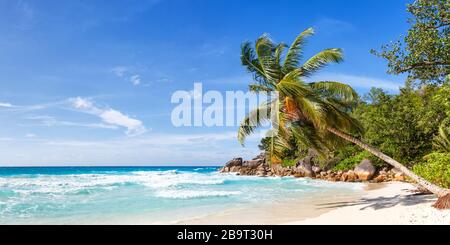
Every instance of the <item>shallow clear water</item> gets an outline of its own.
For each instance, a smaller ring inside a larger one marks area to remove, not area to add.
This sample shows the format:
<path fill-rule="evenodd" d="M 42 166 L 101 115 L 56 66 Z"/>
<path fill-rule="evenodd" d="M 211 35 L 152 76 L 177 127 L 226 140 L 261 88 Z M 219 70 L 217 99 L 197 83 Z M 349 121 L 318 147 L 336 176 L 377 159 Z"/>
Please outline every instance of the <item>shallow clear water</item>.
<path fill-rule="evenodd" d="M 333 183 L 309 179 L 283 178 L 265 178 L 218 173 L 216 167 L 26 167 L 24 168 L 0 168 L 0 224 L 36 224 L 119 223 L 123 222 L 138 223 L 170 223 L 229 209 L 247 207 L 264 204 L 288 202 L 292 200 L 305 199 L 320 195 L 328 195 L 332 193 L 351 193 L 363 189 L 361 184 Z"/>

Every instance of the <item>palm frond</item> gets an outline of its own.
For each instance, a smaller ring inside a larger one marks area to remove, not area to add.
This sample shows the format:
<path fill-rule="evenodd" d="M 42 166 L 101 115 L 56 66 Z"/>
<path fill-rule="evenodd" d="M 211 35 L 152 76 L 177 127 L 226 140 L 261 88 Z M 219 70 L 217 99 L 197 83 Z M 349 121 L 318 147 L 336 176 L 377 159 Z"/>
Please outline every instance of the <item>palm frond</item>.
<path fill-rule="evenodd" d="M 443 126 L 442 125 L 439 129 L 438 135 L 434 138 L 433 143 L 433 147 L 438 151 L 443 152 L 450 153 L 450 129 L 448 129 Z"/>
<path fill-rule="evenodd" d="M 287 97 L 290 97 L 294 99 L 298 97 L 304 97 L 308 96 L 312 94 L 312 90 L 311 89 L 307 84 L 297 81 L 289 79 L 289 77 L 284 77 L 286 78 L 282 80 L 275 86 L 276 90 L 280 93 L 280 95 Z"/>
<path fill-rule="evenodd" d="M 276 63 L 277 63 L 280 68 L 282 64 L 281 63 L 281 59 L 283 52 L 288 46 L 286 44 L 282 43 L 281 43 L 277 45 L 275 49 L 275 57 Z"/>
<path fill-rule="evenodd" d="M 270 137 L 271 137 L 270 156 L 270 160 L 272 164 L 277 163 L 279 163 L 281 159 L 285 157 L 284 155 L 287 149 L 288 150 L 292 150 L 293 146 L 290 144 L 288 140 L 291 136 L 291 131 L 283 127 L 279 127 L 276 132 L 277 133 L 273 132 Z"/>
<path fill-rule="evenodd" d="M 264 123 L 272 120 L 271 116 L 273 103 L 277 103 L 277 99 L 273 100 L 262 104 L 261 105 L 248 113 L 246 117 L 242 121 L 238 130 L 238 141 L 244 146 L 245 138 L 253 133 L 256 128 L 260 127 Z"/>
<path fill-rule="evenodd" d="M 316 128 L 316 130 L 323 130 L 327 127 L 326 120 L 326 115 L 324 112 L 323 103 L 314 99 L 312 98 L 314 97 L 302 97 L 298 97 L 297 99 L 296 97 L 296 102 L 301 113 L 304 118 L 303 120 L 306 120 L 312 123 L 313 123 Z"/>
<path fill-rule="evenodd" d="M 254 80 L 261 84 L 265 84 L 267 79 L 262 67 L 261 66 L 258 60 L 252 47 L 250 42 L 244 42 L 241 46 L 241 62 L 243 66 L 245 66 L 248 72 L 252 73 Z"/>
<path fill-rule="evenodd" d="M 331 104 L 340 110 L 347 112 L 351 112 L 353 108 L 357 105 L 357 101 L 350 101 L 344 100 L 340 98 L 328 97 L 327 97 L 323 100 Z"/>
<path fill-rule="evenodd" d="M 338 63 L 342 61 L 343 57 L 342 50 L 337 48 L 332 48 L 330 49 L 326 49 L 318 53 L 305 62 L 302 66 L 297 73 L 302 76 L 306 77 L 311 75 L 315 72 L 322 68 L 330 63 Z"/>
<path fill-rule="evenodd" d="M 265 85 L 257 84 L 250 84 L 249 87 L 249 91 L 254 92 L 262 92 L 260 91 L 268 92 L 273 91 L 273 87 L 272 89 L 270 85 L 269 86 Z"/>
<path fill-rule="evenodd" d="M 297 37 L 291 45 L 287 52 L 284 63 L 282 69 L 284 74 L 286 74 L 292 71 L 297 68 L 298 68 L 300 60 L 302 59 L 302 56 L 303 52 L 302 52 L 306 37 L 314 34 L 314 32 L 313 28 L 308 28 L 297 36 Z"/>
<path fill-rule="evenodd" d="M 357 93 L 356 92 L 352 87 L 346 84 L 334 81 L 322 81 L 318 82 L 315 82 L 308 84 L 321 95 L 329 98 L 333 98 L 343 102 L 351 102 L 355 101 L 358 97 Z"/>
<path fill-rule="evenodd" d="M 277 47 L 267 35 L 263 35 L 258 38 L 255 44 L 255 49 L 259 63 L 265 75 L 267 81 L 271 84 L 275 85 L 278 81 L 281 76 L 280 72 L 281 70 L 279 67 L 275 53 Z"/>
<path fill-rule="evenodd" d="M 319 152 L 325 152 L 327 149 L 325 145 L 322 141 L 321 135 L 320 137 L 312 124 L 304 124 L 299 121 L 294 123 L 293 123 L 290 129 L 291 129 L 293 135 L 296 142 L 301 148 L 306 149 L 311 148 L 315 149 Z"/>
<path fill-rule="evenodd" d="M 358 135 L 362 135 L 364 131 L 364 127 L 362 125 L 358 120 L 354 118 L 348 113 L 335 106 L 334 104 L 325 102 L 323 105 L 323 110 L 326 117 L 326 125 L 333 127 L 345 132 L 352 133 Z"/>

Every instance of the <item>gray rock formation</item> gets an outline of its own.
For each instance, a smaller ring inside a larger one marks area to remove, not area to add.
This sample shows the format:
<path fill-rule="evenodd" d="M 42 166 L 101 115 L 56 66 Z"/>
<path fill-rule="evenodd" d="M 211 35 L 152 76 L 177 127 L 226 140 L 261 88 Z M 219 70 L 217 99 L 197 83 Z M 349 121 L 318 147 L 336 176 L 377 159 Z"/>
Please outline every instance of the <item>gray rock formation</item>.
<path fill-rule="evenodd" d="M 311 158 L 306 157 L 309 159 L 305 159 L 298 162 L 296 167 L 296 171 L 304 176 L 309 177 L 313 177 L 314 175 L 314 173 L 312 169 L 311 162 Z"/>
<path fill-rule="evenodd" d="M 374 175 L 376 171 L 376 169 L 373 165 L 370 160 L 366 159 L 365 159 L 361 161 L 361 163 L 357 166 L 355 167 L 354 171 L 355 173 L 358 177 L 358 179 L 365 181 L 371 180 Z"/>
<path fill-rule="evenodd" d="M 388 170 L 387 167 L 376 173 L 376 169 L 369 160 L 365 159 L 353 170 L 341 171 L 336 171 L 329 169 L 322 169 L 318 166 L 314 165 L 314 156 L 310 155 L 299 161 L 296 166 L 291 166 L 285 167 L 280 164 L 269 165 L 266 161 L 266 155 L 263 153 L 250 160 L 244 162 L 242 158 L 235 158 L 225 164 L 219 171 L 224 173 L 231 172 L 236 173 L 236 175 L 251 175 L 263 177 L 268 176 L 279 176 L 310 177 L 330 181 L 340 181 L 351 182 L 362 181 L 383 182 L 396 180 L 397 181 L 406 181 L 405 176 L 399 171 L 395 169 Z"/>

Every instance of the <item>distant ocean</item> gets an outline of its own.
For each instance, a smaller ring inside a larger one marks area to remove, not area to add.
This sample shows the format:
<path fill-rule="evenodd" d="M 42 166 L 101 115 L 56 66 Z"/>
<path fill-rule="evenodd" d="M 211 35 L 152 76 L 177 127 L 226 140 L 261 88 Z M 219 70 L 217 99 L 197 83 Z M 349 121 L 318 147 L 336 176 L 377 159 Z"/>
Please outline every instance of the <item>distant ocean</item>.
<path fill-rule="evenodd" d="M 283 204 L 294 200 L 333 195 L 337 193 L 350 193 L 362 190 L 362 184 L 334 183 L 302 178 L 291 178 L 242 176 L 218 173 L 218 167 L 1 167 L 0 172 L 0 224 L 89 224 L 128 223 L 169 224 L 232 209 L 249 207 L 274 203 Z"/>

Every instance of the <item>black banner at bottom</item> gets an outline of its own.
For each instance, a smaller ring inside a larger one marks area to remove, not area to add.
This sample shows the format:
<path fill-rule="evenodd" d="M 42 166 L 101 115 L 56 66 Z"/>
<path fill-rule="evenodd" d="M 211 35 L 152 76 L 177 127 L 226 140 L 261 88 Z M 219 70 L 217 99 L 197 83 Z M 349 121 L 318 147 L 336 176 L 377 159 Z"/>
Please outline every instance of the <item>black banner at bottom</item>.
<path fill-rule="evenodd" d="M 144 241 L 159 241 L 158 245 L 165 242 L 188 243 L 193 242 L 197 244 L 210 243 L 231 243 L 242 242 L 247 244 L 252 243 L 259 243 L 264 241 L 297 242 L 303 243 L 308 242 L 328 242 L 337 243 L 346 242 L 354 244 L 373 242 L 381 242 L 390 244 L 394 242 L 418 241 L 424 241 L 428 243 L 446 236 L 449 230 L 449 226 L 286 226 L 282 225 L 274 226 L 210 226 L 204 225 L 186 226 L 75 226 L 0 226 L 0 236 L 3 244 L 11 244 L 6 241 L 18 243 L 27 241 L 53 243 L 70 242 L 91 243 L 96 241 L 100 242 L 108 240 L 116 243 L 133 244 L 149 244 Z"/>

